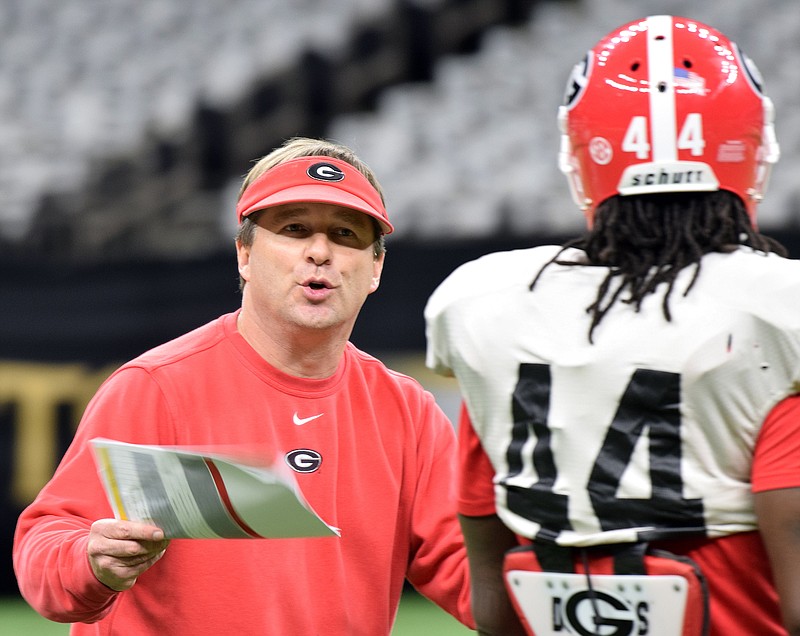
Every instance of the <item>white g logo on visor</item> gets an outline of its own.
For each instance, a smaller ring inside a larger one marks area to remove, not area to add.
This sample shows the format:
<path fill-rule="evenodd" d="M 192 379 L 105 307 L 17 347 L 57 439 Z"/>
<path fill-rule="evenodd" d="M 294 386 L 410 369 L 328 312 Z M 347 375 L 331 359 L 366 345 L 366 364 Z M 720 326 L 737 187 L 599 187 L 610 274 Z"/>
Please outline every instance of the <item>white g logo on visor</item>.
<path fill-rule="evenodd" d="M 345 175 L 341 169 L 331 163 L 320 162 L 311 165 L 307 170 L 308 176 L 314 179 L 324 181 L 340 181 L 344 179 Z"/>

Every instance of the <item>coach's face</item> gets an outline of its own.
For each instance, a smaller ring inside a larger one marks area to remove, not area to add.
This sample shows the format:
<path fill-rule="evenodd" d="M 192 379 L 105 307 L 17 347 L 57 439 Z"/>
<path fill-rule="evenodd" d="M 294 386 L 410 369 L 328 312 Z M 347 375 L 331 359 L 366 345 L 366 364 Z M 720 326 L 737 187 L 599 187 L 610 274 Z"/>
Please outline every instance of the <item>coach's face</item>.
<path fill-rule="evenodd" d="M 292 203 L 271 208 L 257 213 L 255 235 L 251 246 L 237 245 L 239 272 L 246 284 L 244 294 L 259 318 L 277 321 L 276 326 L 295 327 L 314 330 L 339 329 L 348 337 L 359 311 L 367 296 L 378 288 L 385 255 L 374 256 L 373 245 L 376 238 L 373 221 L 363 213 L 339 206 L 322 203 Z"/>

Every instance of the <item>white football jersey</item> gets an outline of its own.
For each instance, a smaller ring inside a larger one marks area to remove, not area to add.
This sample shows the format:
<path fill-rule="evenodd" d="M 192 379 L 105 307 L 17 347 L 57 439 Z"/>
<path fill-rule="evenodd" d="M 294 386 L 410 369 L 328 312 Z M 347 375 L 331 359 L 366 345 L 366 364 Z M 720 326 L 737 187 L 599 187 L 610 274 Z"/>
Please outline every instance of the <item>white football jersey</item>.
<path fill-rule="evenodd" d="M 591 316 L 587 313 L 608 270 L 604 267 L 549 265 L 532 292 L 528 287 L 540 269 L 561 248 L 549 246 L 488 255 L 458 268 L 436 290 L 426 306 L 429 368 L 457 377 L 476 433 L 495 469 L 495 495 L 498 514 L 517 534 L 576 546 L 701 533 L 714 537 L 756 528 L 749 484 L 753 451 L 763 418 L 782 398 L 800 391 L 800 262 L 741 248 L 732 254 L 706 254 L 695 287 L 684 297 L 695 267 L 681 271 L 670 299 L 671 323 L 662 312 L 665 285 L 646 297 L 640 309 L 618 300 L 593 332 L 594 345 L 588 339 Z M 572 260 L 582 254 L 570 249 L 561 259 Z"/>

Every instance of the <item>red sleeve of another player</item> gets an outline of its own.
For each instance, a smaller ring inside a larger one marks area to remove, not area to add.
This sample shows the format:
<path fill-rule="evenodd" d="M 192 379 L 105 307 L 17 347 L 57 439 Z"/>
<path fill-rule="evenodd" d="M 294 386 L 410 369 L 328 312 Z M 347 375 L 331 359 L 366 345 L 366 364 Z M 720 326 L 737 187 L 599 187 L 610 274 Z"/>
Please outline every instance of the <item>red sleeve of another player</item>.
<path fill-rule="evenodd" d="M 460 479 L 458 501 L 458 513 L 467 516 L 483 516 L 495 514 L 495 505 L 493 481 L 494 475 L 494 469 L 482 446 L 480 439 L 474 430 L 465 404 L 462 402 L 459 415 L 458 432 L 458 449 L 460 472 Z"/>
<path fill-rule="evenodd" d="M 800 487 L 800 394 L 785 399 L 773 408 L 765 420 L 758 437 L 755 448 L 751 481 L 753 492 L 786 488 Z"/>

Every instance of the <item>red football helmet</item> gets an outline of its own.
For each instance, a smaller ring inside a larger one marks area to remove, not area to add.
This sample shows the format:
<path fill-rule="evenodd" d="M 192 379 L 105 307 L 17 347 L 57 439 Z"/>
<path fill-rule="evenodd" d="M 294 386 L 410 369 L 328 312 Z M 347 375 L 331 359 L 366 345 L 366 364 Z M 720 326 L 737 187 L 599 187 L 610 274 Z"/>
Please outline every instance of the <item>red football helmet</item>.
<path fill-rule="evenodd" d="M 596 206 L 611 196 L 669 192 L 730 190 L 743 200 L 754 223 L 757 204 L 763 196 L 772 164 L 778 160 L 779 150 L 773 127 L 773 105 L 762 92 L 760 75 L 754 64 L 726 36 L 703 24 L 687 18 L 659 15 L 628 23 L 605 36 L 573 70 L 559 115 L 562 138 L 558 164 L 569 180 L 573 197 L 592 225 Z"/>

